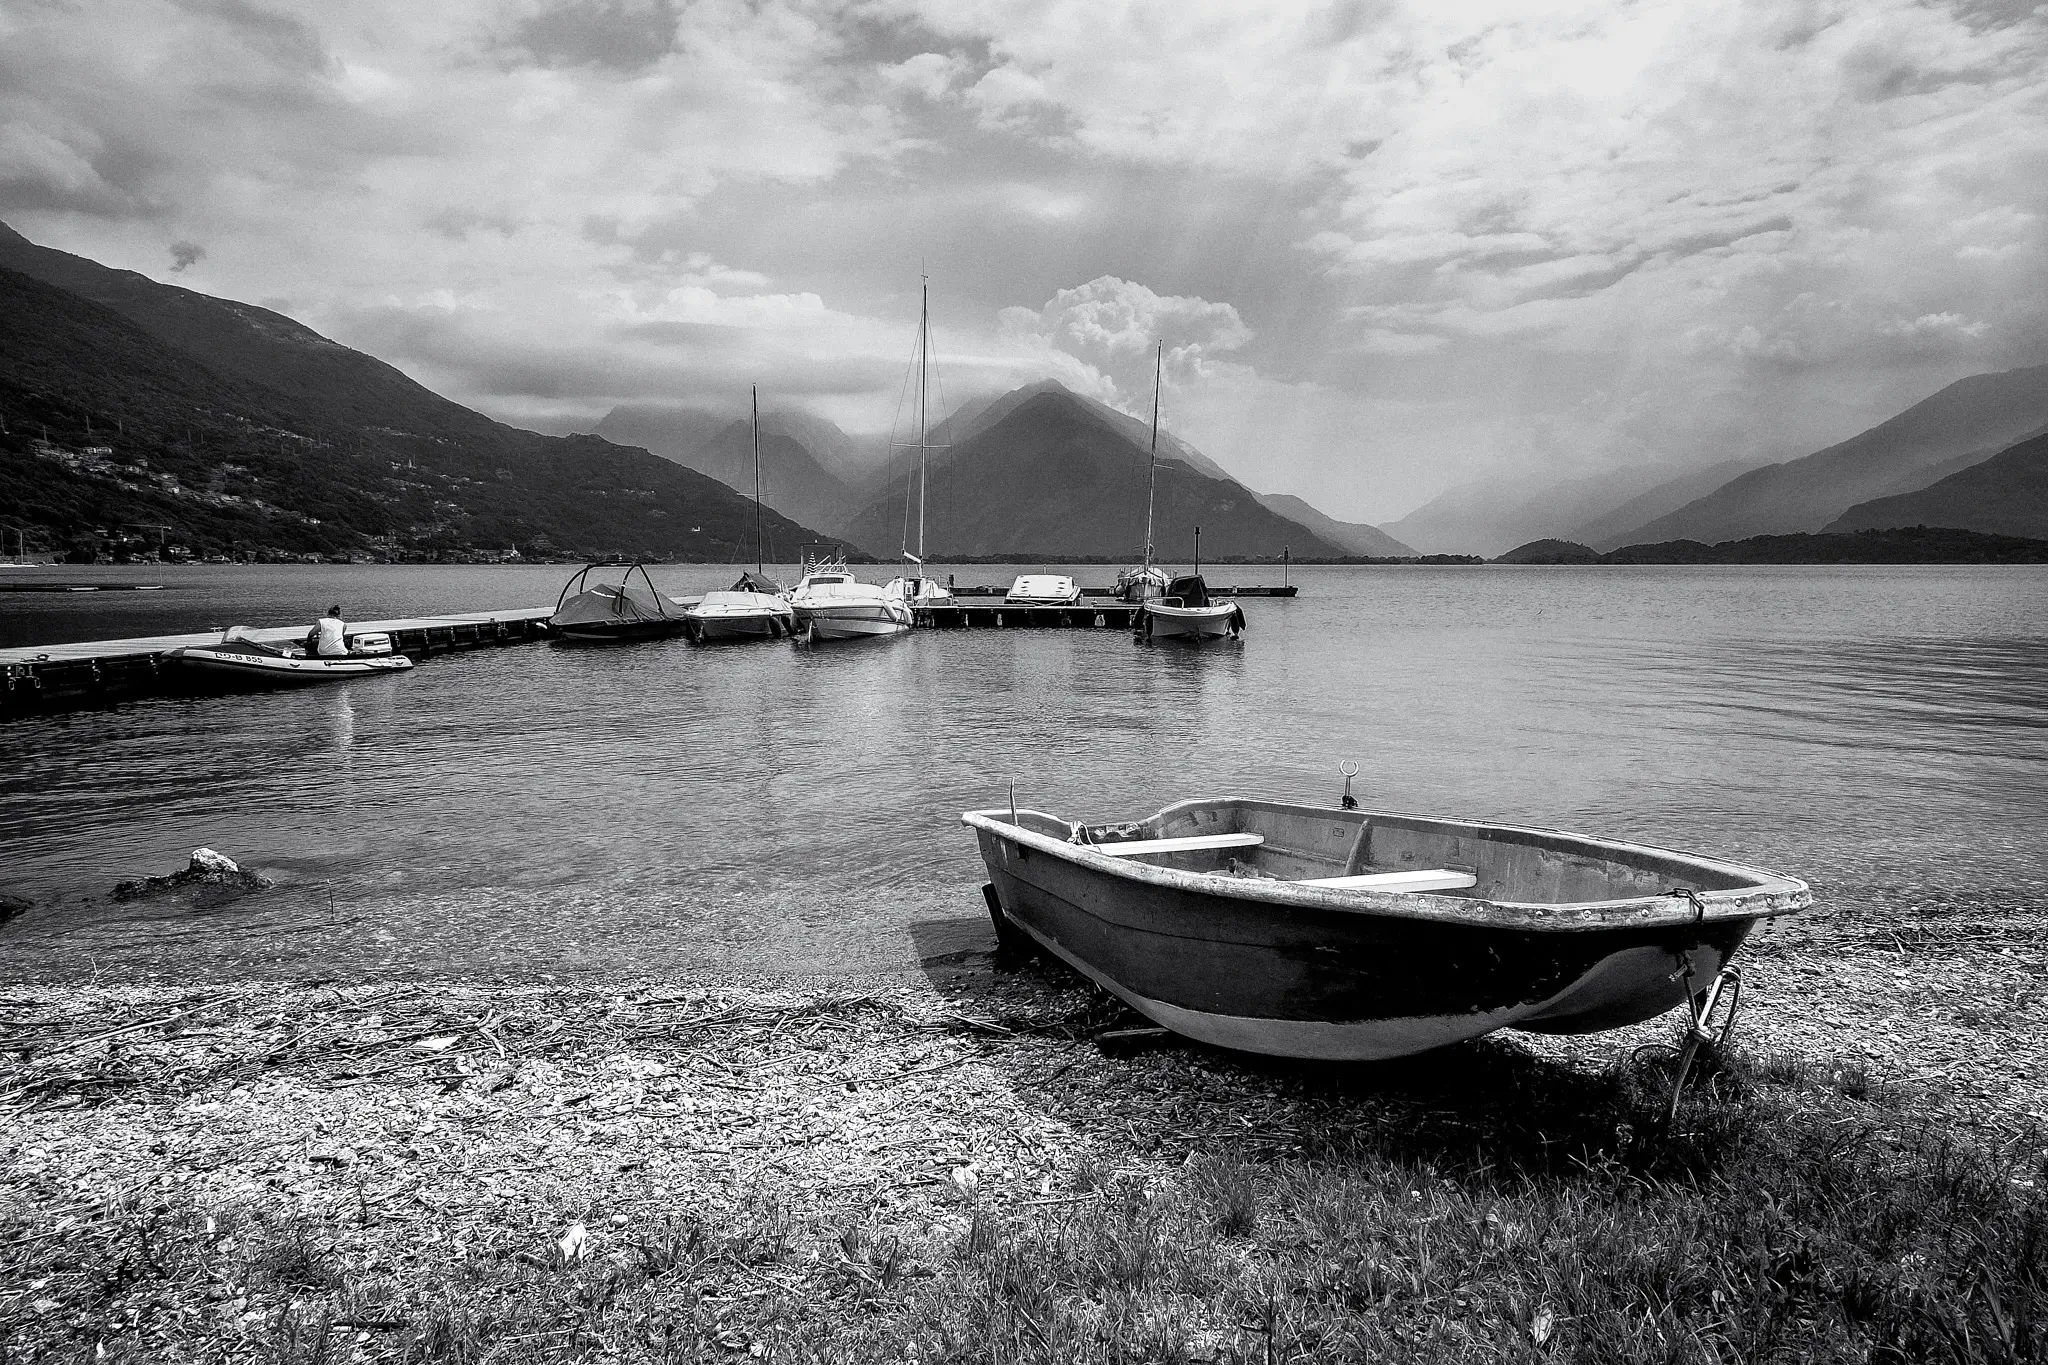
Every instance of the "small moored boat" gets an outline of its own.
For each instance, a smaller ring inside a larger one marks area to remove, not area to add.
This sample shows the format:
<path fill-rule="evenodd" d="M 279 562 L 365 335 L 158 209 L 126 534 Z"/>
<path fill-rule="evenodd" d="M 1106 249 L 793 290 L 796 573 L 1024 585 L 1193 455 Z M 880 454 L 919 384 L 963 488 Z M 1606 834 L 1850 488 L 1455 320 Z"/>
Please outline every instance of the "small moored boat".
<path fill-rule="evenodd" d="M 913 611 L 900 595 L 890 595 L 879 587 L 857 581 L 841 557 L 833 557 L 813 563 L 788 595 L 798 629 L 813 641 L 880 637 L 906 632 L 912 627 Z"/>
<path fill-rule="evenodd" d="M 1141 602 L 1133 620 L 1134 633 L 1141 640 L 1178 638 L 1200 640 L 1239 636 L 1244 628 L 1243 612 L 1236 602 L 1223 598 L 1212 598 L 1201 574 L 1195 573 L 1173 577 L 1164 596 Z"/>
<path fill-rule="evenodd" d="M 674 636 L 686 629 L 682 611 L 655 589 L 643 565 L 636 561 L 629 563 L 595 563 L 586 566 L 566 584 L 546 625 L 565 643 L 618 643 Z M 620 571 L 618 583 L 602 581 L 605 571 Z"/>
<path fill-rule="evenodd" d="M 1721 860 L 1544 829 L 1242 799 L 1189 800 L 1132 823 L 1076 824 L 1039 811 L 987 810 L 965 813 L 990 875 L 989 909 L 1006 944 L 1047 949 L 1162 1026 L 1203 1042 L 1262 1054 L 1329 1059 L 1377 1059 L 1417 1053 L 1510 1027 L 1552 1033 L 1587 1033 L 1644 1021 L 1704 994 L 1757 922 L 1811 906 L 1805 882 Z"/>
<path fill-rule="evenodd" d="M 748 571 L 730 590 L 709 592 L 684 612 L 685 629 L 692 641 L 701 643 L 730 640 L 776 639 L 793 634 L 796 628 L 793 607 L 780 595 L 780 586 L 761 574 Z"/>
<path fill-rule="evenodd" d="M 1036 605 L 1071 605 L 1078 602 L 1082 595 L 1073 578 L 1060 575 L 1021 575 L 1016 578 L 1004 599 L 1006 603 Z"/>
<path fill-rule="evenodd" d="M 247 637 L 243 627 L 231 627 L 216 644 L 183 646 L 165 652 L 164 661 L 194 679 L 219 686 L 275 687 L 299 686 L 407 671 L 415 665 L 407 656 L 390 652 L 388 635 L 358 636 L 356 643 L 373 652 L 335 656 L 313 656 L 294 648 L 267 645 Z"/>

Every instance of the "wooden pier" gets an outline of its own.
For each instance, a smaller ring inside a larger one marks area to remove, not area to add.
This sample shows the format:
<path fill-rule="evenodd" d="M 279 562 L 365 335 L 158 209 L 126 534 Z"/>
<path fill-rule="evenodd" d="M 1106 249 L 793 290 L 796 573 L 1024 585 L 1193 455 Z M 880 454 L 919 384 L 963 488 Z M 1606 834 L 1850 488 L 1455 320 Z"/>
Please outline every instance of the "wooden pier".
<path fill-rule="evenodd" d="M 221 634 L 212 632 L 0 650 L 0 718 L 87 707 L 193 690 L 191 681 L 163 663 L 163 654 L 179 647 L 217 643 Z M 1130 630 L 1137 608 L 1100 590 L 1071 605 L 1013 604 L 999 600 L 1006 588 L 954 588 L 956 596 L 975 600 L 916 609 L 916 624 L 931 629 L 999 629 L 1050 628 Z M 437 653 L 546 639 L 550 607 L 352 623 L 347 637 L 375 632 L 390 635 L 394 650 L 417 660 Z M 253 629 L 249 637 L 268 645 L 303 642 L 306 626 Z M 1216 588 L 1217 596 L 1293 596 L 1294 588 Z M 678 607 L 687 607 L 698 598 L 670 598 Z"/>
<path fill-rule="evenodd" d="M 1293 598 L 1299 590 L 1296 585 L 1287 584 L 1278 586 L 1266 585 L 1212 586 L 1208 589 L 1212 597 L 1242 598 L 1247 597 Z M 957 598 L 1002 598 L 1009 592 L 1009 585 L 963 585 L 950 588 L 951 593 Z M 1115 600 L 1113 588 L 1082 586 L 1080 591 L 1084 599 L 1106 599 Z"/>
<path fill-rule="evenodd" d="M 218 630 L 200 633 L 0 650 L 0 717 L 86 707 L 185 690 L 174 668 L 165 668 L 161 655 L 174 648 L 215 643 L 221 638 Z M 354 622 L 346 637 L 372 633 L 389 634 L 394 650 L 416 660 L 438 653 L 545 639 L 551 608 L 533 608 L 381 621 Z M 304 641 L 306 626 L 251 629 L 248 636 L 267 645 Z"/>
<path fill-rule="evenodd" d="M 1113 598 L 1066 605 L 1013 604 L 1001 602 L 976 602 L 918 608 L 915 614 L 918 626 L 937 628 L 1077 628 L 1130 629 L 1137 607 Z"/>

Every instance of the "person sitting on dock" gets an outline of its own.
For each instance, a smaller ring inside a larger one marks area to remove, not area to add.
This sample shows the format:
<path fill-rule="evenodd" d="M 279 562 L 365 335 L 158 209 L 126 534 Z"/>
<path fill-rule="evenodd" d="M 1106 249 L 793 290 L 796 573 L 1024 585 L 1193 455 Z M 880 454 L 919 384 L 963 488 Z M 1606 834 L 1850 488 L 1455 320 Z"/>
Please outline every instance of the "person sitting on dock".
<path fill-rule="evenodd" d="M 314 636 L 308 653 L 323 657 L 347 656 L 348 651 L 345 639 L 345 628 L 339 604 L 330 606 L 314 628 Z"/>

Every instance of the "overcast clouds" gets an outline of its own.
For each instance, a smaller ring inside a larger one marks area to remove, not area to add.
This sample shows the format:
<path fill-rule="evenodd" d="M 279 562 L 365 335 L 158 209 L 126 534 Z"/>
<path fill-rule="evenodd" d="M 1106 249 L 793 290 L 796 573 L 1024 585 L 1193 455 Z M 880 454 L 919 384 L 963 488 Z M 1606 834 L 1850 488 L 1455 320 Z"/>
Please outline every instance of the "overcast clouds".
<path fill-rule="evenodd" d="M 2048 9 L 2022 3 L 1386 3 L 1287 5 L 990 0 L 940 5 L 627 0 L 504 3 L 0 0 L 0 215 L 31 238 L 204 291 L 267 303 L 504 419 L 560 430 L 590 425 L 617 400 L 723 400 L 753 383 L 859 430 L 888 423 L 913 338 L 919 262 L 927 262 L 949 395 L 1052 376 L 1142 412 L 1153 337 L 1168 344 L 1168 423 L 1258 488 L 1303 493 L 1337 515 L 1387 521 L 1450 482 L 1814 449 L 1970 372 L 2048 362 Z"/>

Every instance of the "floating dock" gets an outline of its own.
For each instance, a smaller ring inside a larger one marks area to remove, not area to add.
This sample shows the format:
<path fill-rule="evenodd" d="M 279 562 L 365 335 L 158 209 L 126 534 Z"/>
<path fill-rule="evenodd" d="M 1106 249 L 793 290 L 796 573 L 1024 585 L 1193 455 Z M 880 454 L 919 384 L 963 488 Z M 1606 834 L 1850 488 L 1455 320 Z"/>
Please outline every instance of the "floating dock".
<path fill-rule="evenodd" d="M 161 656 L 170 649 L 218 642 L 222 634 L 210 632 L 0 650 L 0 717 L 37 712 L 82 708 L 181 690 L 175 669 L 165 669 Z M 394 650 L 417 659 L 437 653 L 545 639 L 551 607 L 351 623 L 347 637 L 377 632 L 390 635 Z M 306 639 L 306 626 L 252 629 L 248 636 L 265 644 L 297 643 Z"/>
<path fill-rule="evenodd" d="M 1238 598 L 1256 597 L 1293 598 L 1298 592 L 1297 586 L 1289 584 L 1278 586 L 1245 585 L 1241 586 L 1211 586 L 1208 591 L 1212 597 Z M 1003 598 L 1010 589 L 1003 585 L 964 585 L 950 588 L 951 593 L 958 598 Z M 1116 599 L 1111 587 L 1084 587 L 1079 588 L 1084 599 Z"/>
<path fill-rule="evenodd" d="M 1067 605 L 1014 604 L 1002 602 L 975 602 L 949 606 L 928 606 L 915 609 L 916 625 L 935 628 L 1131 628 L 1137 607 L 1119 600 L 1110 598 Z"/>

